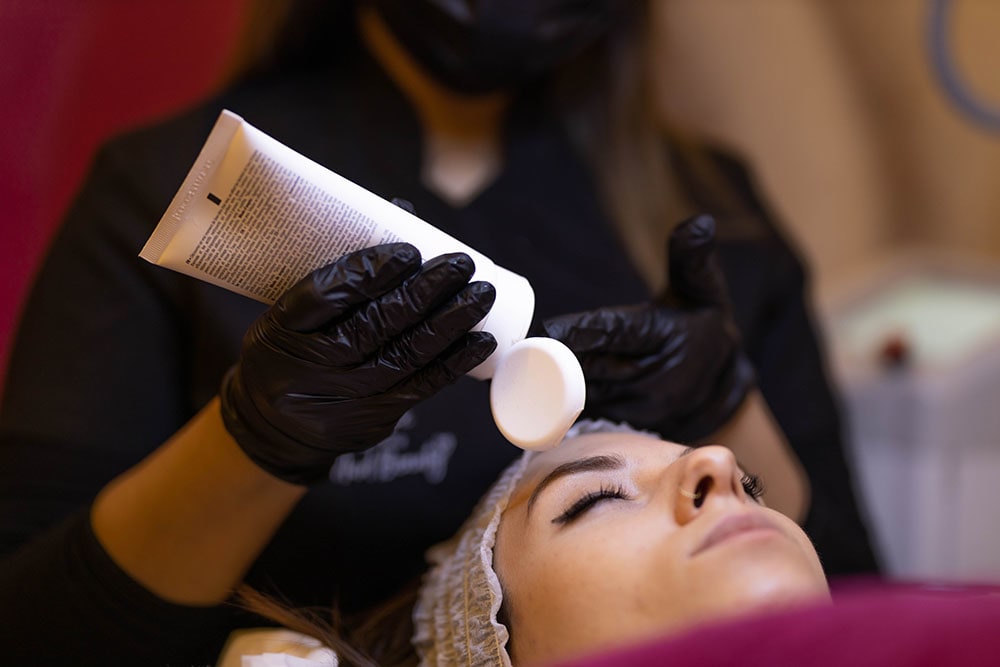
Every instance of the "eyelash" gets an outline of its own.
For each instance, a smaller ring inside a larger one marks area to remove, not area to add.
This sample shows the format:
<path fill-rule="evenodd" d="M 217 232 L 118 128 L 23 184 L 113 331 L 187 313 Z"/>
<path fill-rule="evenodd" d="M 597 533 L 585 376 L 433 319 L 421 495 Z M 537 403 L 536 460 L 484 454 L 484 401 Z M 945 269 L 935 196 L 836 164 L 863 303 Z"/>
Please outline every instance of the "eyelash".
<path fill-rule="evenodd" d="M 629 499 L 630 496 L 627 494 L 623 486 L 619 484 L 612 487 L 606 486 L 603 483 L 598 491 L 590 492 L 585 495 L 576 501 L 567 509 L 561 514 L 552 520 L 552 523 L 561 524 L 567 524 L 571 522 L 595 505 L 600 502 L 607 499 Z"/>
<path fill-rule="evenodd" d="M 746 494 L 751 497 L 754 501 L 759 503 L 765 492 L 765 488 L 759 476 L 755 474 L 744 473 L 741 479 L 741 483 Z"/>
<path fill-rule="evenodd" d="M 602 484 L 598 491 L 590 492 L 576 501 L 561 514 L 551 521 L 557 524 L 568 524 L 601 501 L 608 499 L 630 499 L 623 486 L 619 484 L 611 487 Z M 759 475 L 744 473 L 740 481 L 745 493 L 756 502 L 760 501 L 766 491 Z"/>

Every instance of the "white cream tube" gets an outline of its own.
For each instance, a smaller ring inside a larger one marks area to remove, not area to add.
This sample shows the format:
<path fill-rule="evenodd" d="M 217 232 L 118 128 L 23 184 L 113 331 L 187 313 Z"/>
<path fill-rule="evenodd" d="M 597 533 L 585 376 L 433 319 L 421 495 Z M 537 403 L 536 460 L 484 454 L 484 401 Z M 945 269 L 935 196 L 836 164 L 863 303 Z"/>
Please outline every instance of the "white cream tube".
<path fill-rule="evenodd" d="M 383 243 L 405 241 L 416 245 L 425 261 L 439 254 L 462 251 L 473 257 L 476 268 L 474 279 L 488 281 L 496 287 L 496 301 L 488 316 L 474 328 L 490 332 L 497 340 L 497 350 L 469 375 L 482 379 L 493 377 L 498 361 L 509 348 L 526 336 L 534 310 L 534 293 L 527 279 L 497 265 L 489 258 L 406 211 L 288 148 L 231 112 L 223 111 L 186 179 L 141 252 L 139 257 L 269 304 L 309 272 L 352 251 Z"/>

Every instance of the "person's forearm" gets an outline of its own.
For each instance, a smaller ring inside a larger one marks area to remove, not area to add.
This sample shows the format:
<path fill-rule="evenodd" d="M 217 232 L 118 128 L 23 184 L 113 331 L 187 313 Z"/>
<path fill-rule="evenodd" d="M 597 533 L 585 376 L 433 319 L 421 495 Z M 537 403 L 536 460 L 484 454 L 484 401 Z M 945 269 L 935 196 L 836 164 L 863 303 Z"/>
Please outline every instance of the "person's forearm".
<path fill-rule="evenodd" d="M 203 605 L 224 601 L 307 489 L 281 480 L 264 472 L 246 457 L 222 424 L 218 401 L 214 400 L 173 438 L 138 465 L 109 484 L 95 500 L 91 517 L 95 534 L 109 554 L 131 577 L 160 597 L 180 604 Z"/>
<path fill-rule="evenodd" d="M 725 445 L 733 451 L 739 462 L 748 472 L 760 475 L 765 488 L 764 500 L 768 505 L 800 523 L 804 520 L 809 504 L 810 488 L 805 471 L 770 412 L 761 394 L 756 390 L 751 392 L 731 420 L 710 436 L 706 441 Z"/>

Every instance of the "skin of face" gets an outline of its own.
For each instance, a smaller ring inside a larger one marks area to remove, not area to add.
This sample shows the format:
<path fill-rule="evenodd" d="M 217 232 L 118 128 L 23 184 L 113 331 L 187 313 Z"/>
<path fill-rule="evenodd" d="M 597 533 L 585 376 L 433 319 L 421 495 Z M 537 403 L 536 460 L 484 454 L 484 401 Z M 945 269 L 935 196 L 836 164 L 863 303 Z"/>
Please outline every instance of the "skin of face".
<path fill-rule="evenodd" d="M 744 489 L 744 475 L 730 450 L 717 445 L 692 449 L 641 434 L 593 433 L 569 439 L 532 460 L 498 526 L 494 565 L 504 590 L 504 603 L 510 626 L 512 660 L 520 665 L 560 660 L 635 641 L 676 632 L 696 624 L 761 609 L 829 599 L 828 585 L 813 545 L 795 522 L 754 499 Z M 559 466 L 565 474 L 551 475 Z"/>

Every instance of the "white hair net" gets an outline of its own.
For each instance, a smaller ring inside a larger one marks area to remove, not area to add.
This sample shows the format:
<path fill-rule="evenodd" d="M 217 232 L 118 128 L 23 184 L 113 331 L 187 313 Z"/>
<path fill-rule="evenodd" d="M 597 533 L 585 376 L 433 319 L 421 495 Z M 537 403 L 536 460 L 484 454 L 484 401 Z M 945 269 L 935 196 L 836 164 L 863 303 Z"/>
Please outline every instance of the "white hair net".
<path fill-rule="evenodd" d="M 493 569 L 493 549 L 500 518 L 533 453 L 527 452 L 509 466 L 480 501 L 460 530 L 451 540 L 437 545 L 428 551 L 428 560 L 431 567 L 424 579 L 414 612 L 414 644 L 420 657 L 420 667 L 458 666 L 509 667 L 511 663 L 506 647 L 509 636 L 508 629 L 496 619 L 502 602 L 502 593 L 497 575 Z"/>

